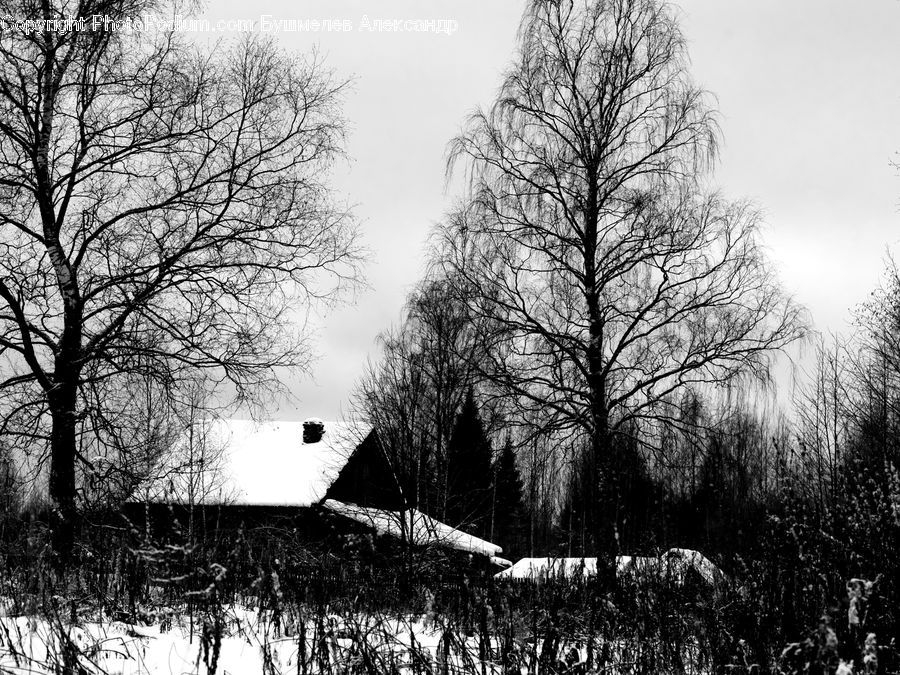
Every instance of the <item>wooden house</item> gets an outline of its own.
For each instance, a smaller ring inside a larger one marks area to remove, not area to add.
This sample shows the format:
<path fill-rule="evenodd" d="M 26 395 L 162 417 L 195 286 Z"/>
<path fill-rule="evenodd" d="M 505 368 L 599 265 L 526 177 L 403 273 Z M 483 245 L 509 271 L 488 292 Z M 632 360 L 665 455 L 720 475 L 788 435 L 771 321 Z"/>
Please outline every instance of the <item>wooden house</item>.
<path fill-rule="evenodd" d="M 390 464 L 373 430 L 312 418 L 302 422 L 287 421 L 257 422 L 250 420 L 219 419 L 200 422 L 185 431 L 178 444 L 160 461 L 131 497 L 127 512 L 133 521 L 159 537 L 188 535 L 191 539 L 225 536 L 240 531 L 300 533 L 306 540 L 337 548 L 341 537 L 366 533 L 413 548 L 441 548 L 480 558 L 502 566 L 509 563 L 498 557 L 501 547 L 455 529 L 408 506 Z"/>

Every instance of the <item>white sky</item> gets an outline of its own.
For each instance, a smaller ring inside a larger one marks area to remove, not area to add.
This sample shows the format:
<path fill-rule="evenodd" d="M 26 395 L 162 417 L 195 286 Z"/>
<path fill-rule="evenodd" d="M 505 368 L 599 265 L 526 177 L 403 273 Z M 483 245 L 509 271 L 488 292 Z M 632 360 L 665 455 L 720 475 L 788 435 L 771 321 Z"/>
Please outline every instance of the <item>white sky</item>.
<path fill-rule="evenodd" d="M 900 149 L 900 0 L 681 0 L 682 28 L 688 39 L 695 80 L 717 96 L 725 141 L 716 181 L 728 196 L 752 198 L 766 213 L 765 240 L 785 287 L 809 308 L 818 329 L 846 329 L 851 307 L 864 299 L 877 284 L 887 250 L 900 242 L 900 176 L 889 164 Z M 257 20 L 266 13 L 277 19 L 346 19 L 353 22 L 353 32 L 280 33 L 279 39 L 287 48 L 304 51 L 317 43 L 339 75 L 356 78 L 344 110 L 351 123 L 350 166 L 340 168 L 335 184 L 357 207 L 367 246 L 375 253 L 367 273 L 370 288 L 354 306 L 330 312 L 321 320 L 313 378 L 290 384 L 298 401 L 284 404 L 271 415 L 289 420 L 314 415 L 332 420 L 340 415 L 368 356 L 377 357 L 376 335 L 398 320 L 406 294 L 422 273 L 424 242 L 432 226 L 448 210 L 454 195 L 444 193 L 444 149 L 471 109 L 490 104 L 506 64 L 512 59 L 523 0 L 293 0 L 209 0 L 207 17 Z M 455 19 L 459 24 L 454 35 L 358 31 L 364 14 L 370 19 Z"/>

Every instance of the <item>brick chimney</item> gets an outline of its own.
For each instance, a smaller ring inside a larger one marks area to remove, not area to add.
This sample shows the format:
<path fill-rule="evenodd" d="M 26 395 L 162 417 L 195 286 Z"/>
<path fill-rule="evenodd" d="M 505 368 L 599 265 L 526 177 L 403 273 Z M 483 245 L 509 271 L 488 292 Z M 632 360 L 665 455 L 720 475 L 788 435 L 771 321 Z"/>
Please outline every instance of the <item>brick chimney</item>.
<path fill-rule="evenodd" d="M 303 421 L 303 444 L 311 444 L 319 442 L 323 437 L 325 430 L 325 426 L 323 421 L 317 418 L 311 418 Z"/>

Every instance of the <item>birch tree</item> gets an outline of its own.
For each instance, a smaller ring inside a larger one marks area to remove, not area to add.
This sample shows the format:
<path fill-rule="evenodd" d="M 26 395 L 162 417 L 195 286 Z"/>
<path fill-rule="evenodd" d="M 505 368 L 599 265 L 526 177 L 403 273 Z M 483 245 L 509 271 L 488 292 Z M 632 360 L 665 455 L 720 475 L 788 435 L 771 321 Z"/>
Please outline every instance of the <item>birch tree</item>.
<path fill-rule="evenodd" d="M 644 439 L 678 418 L 678 394 L 687 388 L 729 383 L 744 376 L 766 377 L 773 353 L 805 334 L 801 310 L 782 292 L 759 244 L 760 214 L 747 201 L 732 201 L 706 189 L 720 134 L 708 95 L 691 82 L 685 45 L 672 8 L 659 0 L 530 0 L 520 28 L 518 51 L 491 108 L 474 112 L 450 147 L 450 172 L 461 166 L 467 179 L 465 199 L 441 231 L 440 257 L 449 277 L 464 281 L 471 313 L 488 329 L 480 338 L 489 354 L 483 374 L 525 404 L 541 410 L 548 426 L 583 437 L 589 447 L 584 496 L 598 513 L 591 548 L 606 555 L 610 571 L 615 548 L 616 486 L 611 484 L 613 437 L 625 429 L 638 429 Z"/>

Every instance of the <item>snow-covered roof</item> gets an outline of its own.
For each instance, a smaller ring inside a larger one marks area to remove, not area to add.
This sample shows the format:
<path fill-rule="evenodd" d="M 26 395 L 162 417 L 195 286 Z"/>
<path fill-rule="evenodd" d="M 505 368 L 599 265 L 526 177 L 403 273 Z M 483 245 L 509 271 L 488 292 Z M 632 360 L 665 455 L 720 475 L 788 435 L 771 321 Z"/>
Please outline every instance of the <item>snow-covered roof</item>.
<path fill-rule="evenodd" d="M 665 576 L 680 583 L 684 582 L 690 569 L 696 571 L 707 584 L 717 585 L 725 581 L 725 576 L 717 566 L 699 552 L 687 549 L 673 548 L 658 557 L 618 556 L 616 562 L 617 576 L 653 577 Z M 589 578 L 597 575 L 597 557 L 576 558 L 545 557 L 543 558 L 523 558 L 510 567 L 496 574 L 495 578 L 539 581 L 544 579 L 560 577 L 567 578 Z"/>
<path fill-rule="evenodd" d="M 495 575 L 498 578 L 525 579 L 534 580 L 558 577 L 571 578 L 581 577 L 586 578 L 595 576 L 597 572 L 597 557 L 542 557 L 540 558 L 525 558 L 521 559 L 511 566 Z M 617 564 L 620 574 L 633 559 L 629 556 L 620 556 L 617 560 Z"/>
<path fill-rule="evenodd" d="M 438 545 L 494 558 L 502 552 L 502 548 L 492 543 L 458 530 L 415 509 L 411 509 L 401 512 L 384 510 L 343 503 L 335 500 L 326 500 L 323 505 L 333 512 L 373 528 L 378 533 L 406 539 L 416 546 Z"/>
<path fill-rule="evenodd" d="M 696 550 L 680 548 L 671 548 L 662 557 L 670 568 L 681 571 L 682 577 L 689 568 L 698 573 L 705 582 L 711 585 L 718 585 L 727 580 L 724 572 L 710 560 Z"/>
<path fill-rule="evenodd" d="M 494 577 L 524 580 L 534 580 L 557 577 L 574 578 L 580 576 L 587 577 L 596 575 L 597 558 L 557 558 L 545 557 L 543 558 L 525 558 L 521 559 L 508 568 L 496 574 Z"/>
<path fill-rule="evenodd" d="M 160 503 L 220 504 L 305 507 L 320 501 L 362 438 L 351 424 L 324 421 L 324 436 L 315 443 L 303 443 L 303 421 L 283 421 L 261 422 L 233 419 L 214 419 L 194 424 L 187 430 L 173 450 L 153 472 L 153 476 L 136 491 L 132 499 Z"/>

